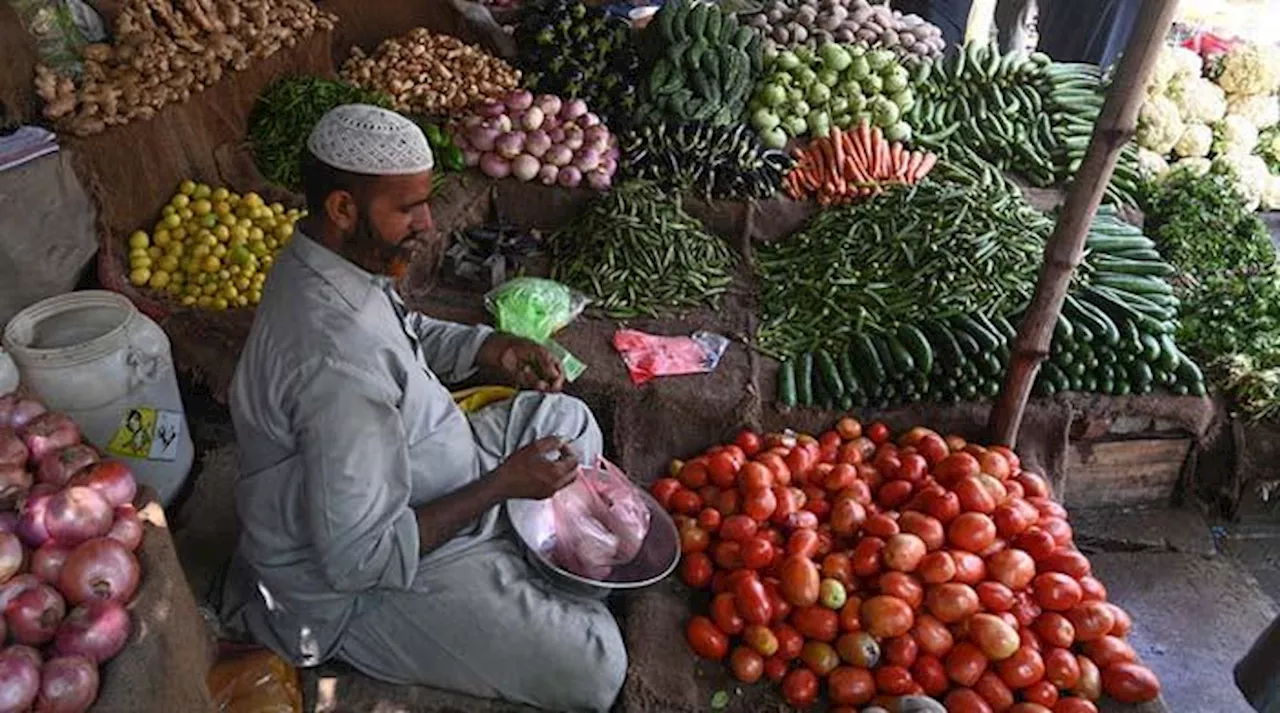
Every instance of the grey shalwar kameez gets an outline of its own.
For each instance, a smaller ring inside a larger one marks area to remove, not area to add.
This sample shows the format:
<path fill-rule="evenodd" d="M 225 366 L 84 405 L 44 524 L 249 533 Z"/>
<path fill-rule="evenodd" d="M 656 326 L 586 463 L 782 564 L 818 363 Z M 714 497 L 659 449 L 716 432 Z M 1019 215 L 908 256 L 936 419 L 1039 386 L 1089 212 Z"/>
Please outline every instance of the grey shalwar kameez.
<path fill-rule="evenodd" d="M 426 685 L 565 711 L 608 711 L 625 677 L 626 655 L 616 623 L 603 604 L 555 591 L 530 568 L 497 506 L 447 543 L 421 558 L 415 508 L 449 493 L 491 471 L 518 448 L 550 434 L 569 440 L 584 462 L 595 458 L 602 446 L 600 431 L 583 403 L 562 395 L 527 393 L 466 416 L 440 381 L 457 382 L 473 374 L 476 355 L 491 330 L 433 320 L 405 310 L 387 278 L 372 275 L 299 233 L 278 257 L 231 387 L 231 412 L 243 462 L 235 493 L 242 532 L 226 589 L 224 615 L 281 655 L 304 667 L 337 657 L 373 677 L 397 683 Z"/>

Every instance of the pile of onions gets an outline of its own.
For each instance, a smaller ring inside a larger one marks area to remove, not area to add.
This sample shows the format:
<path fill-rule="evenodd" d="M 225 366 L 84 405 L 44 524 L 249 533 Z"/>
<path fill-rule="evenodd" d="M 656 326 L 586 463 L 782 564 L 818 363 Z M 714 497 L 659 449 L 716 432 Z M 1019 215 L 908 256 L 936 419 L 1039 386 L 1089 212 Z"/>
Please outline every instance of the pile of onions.
<path fill-rule="evenodd" d="M 104 459 L 92 445 L 82 442 L 80 429 L 67 415 L 48 411 L 36 401 L 11 395 L 0 397 L 0 713 L 35 710 L 57 713 L 83 713 L 97 700 L 100 665 L 121 652 L 133 630 L 125 607 L 138 588 L 142 572 L 135 552 L 143 540 L 144 528 L 132 502 L 138 487 L 127 464 Z"/>
<path fill-rule="evenodd" d="M 502 100 L 487 100 L 475 106 L 472 113 L 454 127 L 454 142 L 463 150 L 468 166 L 478 166 L 485 175 L 494 178 L 514 177 L 525 182 L 537 180 L 544 184 L 572 188 L 584 183 L 596 190 L 608 190 L 617 167 L 619 152 L 616 138 L 581 99 L 563 101 L 555 95 L 537 96 L 522 88 L 505 95 Z"/>

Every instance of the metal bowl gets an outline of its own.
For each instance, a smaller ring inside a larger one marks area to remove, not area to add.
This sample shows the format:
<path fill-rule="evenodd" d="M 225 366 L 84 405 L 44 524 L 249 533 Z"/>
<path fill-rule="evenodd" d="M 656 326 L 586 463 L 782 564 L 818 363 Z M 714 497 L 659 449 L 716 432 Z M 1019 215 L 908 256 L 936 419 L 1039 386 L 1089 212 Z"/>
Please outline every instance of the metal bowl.
<path fill-rule="evenodd" d="M 508 516 L 526 551 L 526 557 L 535 568 L 557 585 L 573 593 L 594 598 L 603 598 L 616 591 L 642 588 L 659 582 L 674 570 L 679 560 L 679 535 L 673 519 L 644 488 L 636 488 L 650 511 L 650 526 L 639 552 L 631 562 L 614 568 L 606 580 L 597 580 L 581 576 L 560 567 L 542 553 L 544 542 L 540 541 L 538 533 L 548 531 L 546 518 L 550 518 L 551 500 L 509 500 L 506 504 Z"/>

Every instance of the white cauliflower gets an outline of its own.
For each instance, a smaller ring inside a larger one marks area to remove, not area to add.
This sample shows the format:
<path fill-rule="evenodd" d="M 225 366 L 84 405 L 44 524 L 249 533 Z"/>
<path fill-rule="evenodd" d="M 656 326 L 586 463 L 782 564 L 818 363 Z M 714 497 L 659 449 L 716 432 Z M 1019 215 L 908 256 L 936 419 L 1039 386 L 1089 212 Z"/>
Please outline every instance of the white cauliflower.
<path fill-rule="evenodd" d="M 1224 91 L 1208 79 L 1197 76 L 1177 79 L 1169 85 L 1167 95 L 1177 105 L 1180 116 L 1184 122 L 1212 123 L 1221 120 L 1227 112 L 1227 103 Z"/>
<path fill-rule="evenodd" d="M 1280 122 L 1280 98 L 1273 95 L 1230 95 L 1227 99 L 1227 106 L 1230 113 L 1246 117 L 1257 129 L 1264 129 Z"/>
<path fill-rule="evenodd" d="M 1266 164 L 1260 156 L 1238 153 L 1223 153 L 1214 158 L 1211 168 L 1213 172 L 1231 176 L 1246 202 L 1246 209 L 1250 211 L 1257 210 L 1265 187 L 1270 177 Z"/>
<path fill-rule="evenodd" d="M 1270 211 L 1280 210 L 1280 175 L 1268 175 L 1263 189 L 1260 203 L 1261 209 Z"/>
<path fill-rule="evenodd" d="M 1257 127 L 1246 118 L 1236 114 L 1229 114 L 1217 125 L 1214 148 L 1214 152 L 1220 154 L 1236 153 L 1241 154 L 1248 154 L 1252 152 L 1258 143 L 1259 133 Z"/>
<path fill-rule="evenodd" d="M 1173 148 L 1174 153 L 1180 158 L 1197 157 L 1203 157 L 1207 156 L 1213 144 L 1214 134 L 1210 127 L 1201 123 L 1190 123 L 1185 125 L 1183 133 Z"/>
<path fill-rule="evenodd" d="M 1183 129 L 1183 123 L 1179 115 L 1177 105 L 1166 96 L 1152 96 L 1147 99 L 1140 112 L 1136 134 L 1136 139 L 1140 147 L 1146 148 L 1162 155 L 1168 154 L 1181 137 Z"/>
<path fill-rule="evenodd" d="M 1164 88 L 1176 80 L 1198 77 L 1202 74 L 1202 60 L 1198 54 L 1184 47 L 1166 45 L 1158 57 L 1148 88 L 1154 94 L 1162 93 Z"/>
<path fill-rule="evenodd" d="M 1169 174 L 1177 172 L 1187 172 L 1198 176 L 1202 176 L 1209 172 L 1212 163 L 1209 159 L 1196 157 L 1197 158 L 1186 158 L 1180 159 L 1171 164 Z"/>
<path fill-rule="evenodd" d="M 1143 148 L 1138 148 L 1138 165 L 1141 175 L 1149 180 L 1153 180 L 1158 178 L 1169 171 L 1169 164 L 1162 155 L 1150 150 Z"/>
<path fill-rule="evenodd" d="M 1221 60 L 1221 73 L 1218 79 L 1219 85 L 1229 94 L 1251 95 L 1273 93 L 1280 85 L 1280 50 L 1251 43 L 1242 43 L 1224 54 Z"/>

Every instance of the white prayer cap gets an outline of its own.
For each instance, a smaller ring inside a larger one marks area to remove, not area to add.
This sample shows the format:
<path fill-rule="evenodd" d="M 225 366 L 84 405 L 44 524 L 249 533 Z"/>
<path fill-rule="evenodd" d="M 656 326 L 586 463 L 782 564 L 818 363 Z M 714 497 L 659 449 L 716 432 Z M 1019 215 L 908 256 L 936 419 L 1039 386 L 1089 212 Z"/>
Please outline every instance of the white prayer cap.
<path fill-rule="evenodd" d="M 322 117 L 309 136 L 307 147 L 318 160 L 339 170 L 366 175 L 409 175 L 430 171 L 434 165 L 433 155 L 424 133 L 415 123 L 398 113 L 374 106 L 362 104 L 349 104 L 336 107 Z"/>

